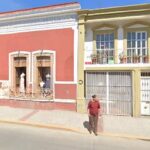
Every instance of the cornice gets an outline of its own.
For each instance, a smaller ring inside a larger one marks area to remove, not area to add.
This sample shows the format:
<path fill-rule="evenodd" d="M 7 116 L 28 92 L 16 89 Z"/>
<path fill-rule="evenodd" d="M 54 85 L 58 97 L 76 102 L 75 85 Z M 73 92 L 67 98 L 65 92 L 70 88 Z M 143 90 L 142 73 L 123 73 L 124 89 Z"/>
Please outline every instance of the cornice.
<path fill-rule="evenodd" d="M 77 25 L 77 10 L 80 9 L 79 5 L 77 5 L 76 3 L 72 5 L 63 5 L 55 7 L 46 7 L 38 9 L 34 9 L 22 11 L 17 12 L 0 14 L 0 34 L 6 34 L 22 32 L 37 31 L 42 30 L 57 29 L 62 28 L 73 27 Z"/>
<path fill-rule="evenodd" d="M 37 24 L 38 23 L 43 23 L 41 22 L 46 23 L 44 22 L 58 23 L 68 21 L 76 21 L 77 17 L 78 16 L 74 13 L 68 13 L 66 14 L 62 14 L 43 16 L 33 17 L 35 18 L 31 17 L 28 17 L 28 19 L 22 18 L 24 19 L 15 19 L 10 21 L 6 21 L 0 22 L 0 27 L 4 27 L 16 25 L 27 24 L 33 23 Z"/>
<path fill-rule="evenodd" d="M 67 5 L 60 5 L 60 6 L 58 5 L 54 7 L 47 7 L 36 9 L 23 10 L 12 12 L 1 13 L 0 16 L 0 22 L 11 21 L 22 19 L 24 19 L 25 21 L 25 19 L 38 17 L 38 18 L 51 15 L 59 15 L 61 14 L 74 13 L 72 12 L 76 13 L 79 9 L 80 11 L 80 5 L 77 3 L 73 4 Z"/>
<path fill-rule="evenodd" d="M 135 15 L 139 16 L 144 14 L 146 15 L 150 15 L 150 4 L 143 4 L 141 5 L 137 5 L 129 6 L 121 7 L 105 8 L 98 9 L 92 10 L 80 10 L 78 11 L 78 15 L 80 16 L 84 15 L 86 21 L 91 20 L 98 18 L 104 18 L 115 17 L 119 17 L 130 16 Z"/>
<path fill-rule="evenodd" d="M 100 13 L 106 13 L 104 14 L 109 13 L 113 13 L 122 12 L 123 13 L 128 12 L 141 11 L 146 10 L 150 10 L 150 4 L 143 4 L 139 5 L 135 5 L 127 6 L 119 7 L 105 8 L 97 9 L 93 10 L 89 10 L 88 16 L 89 15 Z"/>
<path fill-rule="evenodd" d="M 77 26 L 77 14 L 73 13 L 72 14 L 70 13 L 68 14 L 67 12 L 67 14 L 48 16 L 37 18 L 39 17 L 34 18 L 22 19 L 6 22 L 0 22 L 0 34 L 7 34 L 23 32 L 37 31 L 46 30 L 55 29 L 70 28 L 74 28 L 72 27 Z"/>

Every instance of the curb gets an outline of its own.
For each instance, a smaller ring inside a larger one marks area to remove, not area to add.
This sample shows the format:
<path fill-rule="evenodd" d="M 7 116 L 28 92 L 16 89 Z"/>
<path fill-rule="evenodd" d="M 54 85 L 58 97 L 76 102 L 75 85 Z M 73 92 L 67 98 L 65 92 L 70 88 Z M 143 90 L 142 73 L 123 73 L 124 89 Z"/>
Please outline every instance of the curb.
<path fill-rule="evenodd" d="M 82 131 L 76 128 L 63 127 L 59 125 L 51 124 L 44 124 L 36 122 L 32 122 L 18 121 L 3 120 L 0 120 L 0 123 L 12 124 L 21 125 L 29 126 L 41 128 L 54 129 L 58 130 L 69 131 L 78 133 L 82 134 L 86 134 L 87 132 Z"/>
<path fill-rule="evenodd" d="M 48 124 L 42 124 L 37 122 L 36 124 L 36 122 L 32 122 L 18 121 L 2 120 L 0 120 L 0 123 L 12 124 L 21 125 L 30 126 L 40 128 L 52 129 L 56 130 L 60 130 L 73 132 L 81 134 L 89 134 L 87 130 L 87 132 L 79 130 L 80 129 L 75 128 L 63 127 L 59 125 L 52 124 L 46 125 Z M 104 132 L 99 132 L 98 135 L 110 137 L 114 137 L 123 138 L 129 139 L 138 140 L 150 141 L 150 137 L 138 136 L 123 134 L 119 134 Z"/>

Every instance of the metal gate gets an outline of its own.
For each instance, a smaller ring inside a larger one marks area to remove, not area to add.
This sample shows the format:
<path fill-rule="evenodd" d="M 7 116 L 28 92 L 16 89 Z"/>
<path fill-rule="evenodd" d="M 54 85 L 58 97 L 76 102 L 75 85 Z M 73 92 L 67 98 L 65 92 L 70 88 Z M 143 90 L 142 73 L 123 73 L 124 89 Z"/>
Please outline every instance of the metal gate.
<path fill-rule="evenodd" d="M 86 72 L 86 95 L 87 103 L 91 96 L 91 95 L 96 94 L 99 98 L 102 105 L 102 109 L 104 114 L 126 115 L 131 115 L 131 108 L 132 90 L 132 84 L 131 73 L 129 72 Z"/>
<path fill-rule="evenodd" d="M 141 115 L 150 115 L 150 72 L 144 72 L 146 73 L 141 73 Z"/>

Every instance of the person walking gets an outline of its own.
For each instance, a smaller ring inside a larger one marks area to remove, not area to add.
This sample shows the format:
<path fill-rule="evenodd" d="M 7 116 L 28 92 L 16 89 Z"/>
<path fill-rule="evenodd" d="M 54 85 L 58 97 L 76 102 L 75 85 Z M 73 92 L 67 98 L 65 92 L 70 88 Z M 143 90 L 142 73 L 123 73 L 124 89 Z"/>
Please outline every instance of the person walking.
<path fill-rule="evenodd" d="M 97 132 L 98 118 L 100 114 L 101 116 L 100 111 L 100 105 L 99 100 L 98 100 L 96 95 L 92 95 L 92 99 L 89 101 L 87 109 L 88 109 L 89 123 L 89 132 L 92 133 L 92 130 L 97 137 Z"/>

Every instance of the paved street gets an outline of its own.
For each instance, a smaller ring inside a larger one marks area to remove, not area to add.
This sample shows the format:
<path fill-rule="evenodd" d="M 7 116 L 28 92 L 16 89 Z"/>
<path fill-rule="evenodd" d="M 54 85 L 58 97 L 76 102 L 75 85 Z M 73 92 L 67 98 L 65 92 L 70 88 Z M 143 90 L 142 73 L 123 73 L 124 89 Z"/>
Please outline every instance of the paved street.
<path fill-rule="evenodd" d="M 141 150 L 149 150 L 150 146 L 150 141 L 135 140 L 119 138 L 110 137 L 102 136 L 97 136 L 86 134 L 79 134 L 67 131 L 54 130 L 48 129 L 39 128 L 23 126 L 19 125 L 5 124 L 1 123 L 0 126 L 0 149 L 5 150 L 34 150 L 32 149 L 39 150 L 91 150 L 128 150 L 132 149 Z"/>

